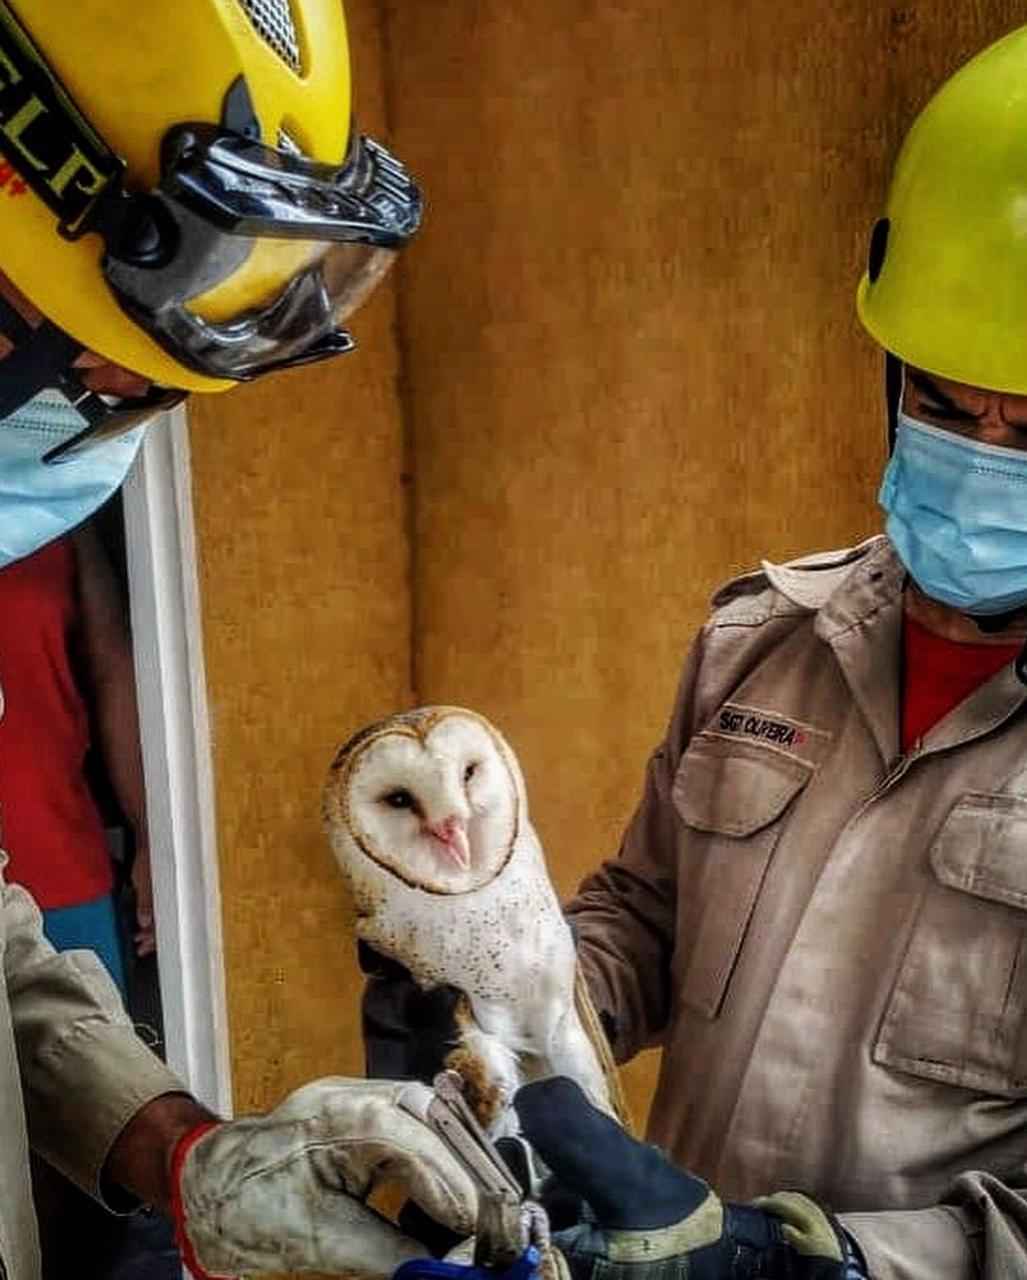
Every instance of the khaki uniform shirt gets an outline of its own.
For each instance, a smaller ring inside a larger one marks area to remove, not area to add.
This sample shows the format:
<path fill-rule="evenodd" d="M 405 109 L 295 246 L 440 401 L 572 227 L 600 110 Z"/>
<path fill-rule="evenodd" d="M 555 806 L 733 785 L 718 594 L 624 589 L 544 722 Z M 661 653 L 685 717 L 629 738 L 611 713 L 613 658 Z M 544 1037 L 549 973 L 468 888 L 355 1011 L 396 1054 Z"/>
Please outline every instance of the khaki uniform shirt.
<path fill-rule="evenodd" d="M 965 699 L 904 756 L 899 745 L 903 569 L 887 539 L 877 537 L 859 548 L 750 574 L 722 590 L 688 660 L 667 737 L 650 762 L 644 796 L 617 858 L 586 881 L 570 910 L 593 995 L 615 1024 L 615 1051 L 622 1061 L 652 1043 L 664 1049 L 648 1136 L 731 1200 L 797 1187 L 835 1208 L 862 1245 L 876 1280 L 1027 1277 L 1027 692 L 1010 665 Z"/>
<path fill-rule="evenodd" d="M 3 882 L 4 854 L 0 853 L 0 1210 L 0 1279 L 39 1280 L 40 1261 L 29 1179 L 28 1144 L 90 1194 L 100 1198 L 100 1173 L 112 1144 L 131 1117 L 151 1099 L 184 1087 L 136 1037 L 115 989 L 99 961 L 88 951 L 57 953 L 42 936 L 39 911 L 25 890 Z"/>

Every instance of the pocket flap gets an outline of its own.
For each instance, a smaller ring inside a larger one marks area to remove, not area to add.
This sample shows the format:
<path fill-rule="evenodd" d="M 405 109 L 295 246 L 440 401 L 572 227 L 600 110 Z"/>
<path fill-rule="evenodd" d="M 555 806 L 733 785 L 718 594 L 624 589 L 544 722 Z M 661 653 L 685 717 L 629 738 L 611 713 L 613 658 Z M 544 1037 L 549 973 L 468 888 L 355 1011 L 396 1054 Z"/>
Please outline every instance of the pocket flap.
<path fill-rule="evenodd" d="M 671 795 L 678 814 L 687 825 L 698 830 L 740 837 L 751 835 L 780 816 L 793 798 L 806 784 L 813 771 L 811 764 L 770 749 L 723 741 L 698 735 L 681 758 Z"/>
<path fill-rule="evenodd" d="M 1009 794 L 965 793 L 950 811 L 931 849 L 930 860 L 936 876 L 941 883 L 974 896 L 1004 903 L 1020 908 L 1027 908 L 1027 799 Z"/>

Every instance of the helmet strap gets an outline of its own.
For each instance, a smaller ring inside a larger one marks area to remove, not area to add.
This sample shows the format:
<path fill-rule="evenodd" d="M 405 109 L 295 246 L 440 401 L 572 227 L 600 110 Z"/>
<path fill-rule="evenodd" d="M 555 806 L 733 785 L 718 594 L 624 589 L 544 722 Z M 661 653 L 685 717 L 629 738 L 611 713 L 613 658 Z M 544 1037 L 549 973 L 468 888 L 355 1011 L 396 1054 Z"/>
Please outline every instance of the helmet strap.
<path fill-rule="evenodd" d="M 1015 672 L 1021 683 L 1027 686 L 1027 643 L 1025 643 L 1015 661 L 1014 666 Z"/>
<path fill-rule="evenodd" d="M 32 327 L 24 317 L 12 303 L 0 294 L 0 333 L 10 341 L 15 347 L 30 340 L 33 332 Z"/>
<path fill-rule="evenodd" d="M 10 415 L 48 387 L 59 387 L 69 375 L 74 361 L 84 350 L 81 344 L 48 320 L 33 329 L 7 300 L 0 298 L 0 330 L 14 342 L 14 350 L 0 362 L 0 420 Z"/>
<path fill-rule="evenodd" d="M 89 229 L 91 215 L 101 198 L 120 188 L 125 165 L 85 118 L 14 13 L 7 0 L 0 1 L 0 113 L 7 124 L 0 132 L 0 153 L 58 219 L 60 234 L 75 239 Z M 22 122 L 17 131 L 11 127 L 16 119 Z"/>
<path fill-rule="evenodd" d="M 885 390 L 888 430 L 888 451 L 890 456 L 894 449 L 897 430 L 898 416 L 904 388 L 904 363 L 890 352 L 885 352 Z"/>
<path fill-rule="evenodd" d="M 967 614 L 983 634 L 992 634 L 1001 631 L 1022 615 L 1022 608 L 1004 612 L 1005 613 L 990 615 L 983 615 Z"/>

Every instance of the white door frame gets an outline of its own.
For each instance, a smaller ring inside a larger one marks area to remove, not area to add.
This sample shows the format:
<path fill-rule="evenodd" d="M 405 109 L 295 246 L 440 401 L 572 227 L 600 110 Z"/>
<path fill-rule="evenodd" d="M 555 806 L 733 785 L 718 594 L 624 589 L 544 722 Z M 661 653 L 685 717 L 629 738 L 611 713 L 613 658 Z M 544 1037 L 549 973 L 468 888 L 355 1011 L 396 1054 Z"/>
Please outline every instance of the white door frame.
<path fill-rule="evenodd" d="M 123 492 L 133 641 L 153 878 L 157 948 L 167 1059 L 196 1097 L 223 1116 L 231 1115 L 231 1084 L 213 782 L 192 501 L 187 422 L 184 407 L 152 423 Z"/>

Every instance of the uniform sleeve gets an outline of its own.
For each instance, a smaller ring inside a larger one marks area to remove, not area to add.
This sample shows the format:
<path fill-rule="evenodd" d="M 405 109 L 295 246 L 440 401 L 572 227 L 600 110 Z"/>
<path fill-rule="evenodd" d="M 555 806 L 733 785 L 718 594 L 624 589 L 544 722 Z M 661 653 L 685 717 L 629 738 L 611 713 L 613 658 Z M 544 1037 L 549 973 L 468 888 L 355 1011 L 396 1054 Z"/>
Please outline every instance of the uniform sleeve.
<path fill-rule="evenodd" d="M 149 1101 L 171 1092 L 186 1092 L 181 1082 L 136 1036 L 115 988 L 100 962 L 88 950 L 57 953 L 43 937 L 39 910 L 24 888 L 5 883 L 0 875 L 0 938 L 4 939 L 3 963 L 31 1145 L 45 1158 L 88 1193 L 100 1199 L 100 1175 L 112 1145 L 129 1120 Z"/>
<path fill-rule="evenodd" d="M 967 1172 L 958 1178 L 941 1205 L 921 1210 L 842 1214 L 840 1220 L 862 1248 L 872 1280 L 1002 1280 L 1027 1275 L 1027 1186 L 1015 1188 L 984 1172 Z"/>
<path fill-rule="evenodd" d="M 619 1063 L 628 1060 L 644 1047 L 659 1044 L 669 1017 L 671 960 L 675 939 L 677 896 L 678 820 L 670 794 L 680 759 L 691 733 L 694 716 L 694 687 L 701 660 L 701 639 L 694 647 L 685 668 L 666 739 L 649 759 L 642 798 L 624 836 L 618 855 L 585 880 L 565 910 L 575 932 L 579 962 Z"/>

